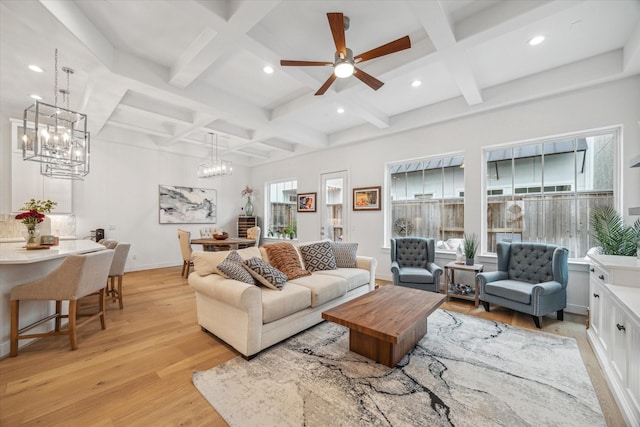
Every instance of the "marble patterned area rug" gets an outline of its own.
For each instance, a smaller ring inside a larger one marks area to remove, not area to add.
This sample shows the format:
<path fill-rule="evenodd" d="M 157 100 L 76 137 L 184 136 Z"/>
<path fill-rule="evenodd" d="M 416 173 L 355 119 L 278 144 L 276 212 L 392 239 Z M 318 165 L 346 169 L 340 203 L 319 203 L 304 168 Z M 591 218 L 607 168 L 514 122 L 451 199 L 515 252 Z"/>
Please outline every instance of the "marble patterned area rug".
<path fill-rule="evenodd" d="M 348 351 L 348 329 L 332 323 L 324 322 L 261 353 L 249 362 L 239 357 L 210 370 L 193 372 L 193 383 L 230 426 L 493 426 L 606 426 L 596 395 L 574 339 L 533 331 L 443 310 L 437 310 L 429 317 L 428 331 L 415 348 L 393 369 Z"/>

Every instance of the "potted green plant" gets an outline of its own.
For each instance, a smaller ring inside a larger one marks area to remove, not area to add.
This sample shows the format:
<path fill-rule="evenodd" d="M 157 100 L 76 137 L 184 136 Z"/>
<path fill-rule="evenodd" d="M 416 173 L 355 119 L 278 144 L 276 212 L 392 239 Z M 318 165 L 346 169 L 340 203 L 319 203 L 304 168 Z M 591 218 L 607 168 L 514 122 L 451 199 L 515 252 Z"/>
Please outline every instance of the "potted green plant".
<path fill-rule="evenodd" d="M 640 219 L 637 219 L 632 226 L 625 225 L 622 216 L 612 206 L 606 205 L 592 209 L 590 217 L 590 223 L 593 235 L 603 255 L 638 256 L 638 246 L 640 242 Z"/>
<path fill-rule="evenodd" d="M 464 233 L 463 241 L 464 253 L 466 260 L 466 265 L 470 266 L 475 264 L 475 257 L 478 247 L 478 241 L 477 237 L 475 233 Z"/>

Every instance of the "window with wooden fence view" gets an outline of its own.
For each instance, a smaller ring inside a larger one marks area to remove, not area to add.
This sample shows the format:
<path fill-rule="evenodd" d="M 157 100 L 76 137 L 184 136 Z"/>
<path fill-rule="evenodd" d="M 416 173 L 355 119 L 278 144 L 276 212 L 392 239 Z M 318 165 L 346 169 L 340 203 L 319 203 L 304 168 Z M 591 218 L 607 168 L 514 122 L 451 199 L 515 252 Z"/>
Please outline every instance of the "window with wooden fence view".
<path fill-rule="evenodd" d="M 589 213 L 592 208 L 602 205 L 614 205 L 614 169 L 618 132 L 614 130 L 597 134 L 490 150 L 485 151 L 486 158 L 487 218 L 487 252 L 495 252 L 498 241 L 551 243 L 569 248 L 571 258 L 583 257 L 591 247 L 595 245 L 589 229 Z"/>
<path fill-rule="evenodd" d="M 423 159 L 389 165 L 391 210 L 391 221 L 390 228 L 392 237 L 418 236 L 423 237 L 432 237 L 437 241 L 445 241 L 452 238 L 462 238 L 464 231 L 464 158 L 461 154 L 452 156 Z"/>
<path fill-rule="evenodd" d="M 297 180 L 289 180 L 285 181 L 273 182 L 267 184 L 268 205 L 267 217 L 265 223 L 267 227 L 266 236 L 272 238 L 295 239 L 297 235 L 297 217 L 296 208 Z"/>

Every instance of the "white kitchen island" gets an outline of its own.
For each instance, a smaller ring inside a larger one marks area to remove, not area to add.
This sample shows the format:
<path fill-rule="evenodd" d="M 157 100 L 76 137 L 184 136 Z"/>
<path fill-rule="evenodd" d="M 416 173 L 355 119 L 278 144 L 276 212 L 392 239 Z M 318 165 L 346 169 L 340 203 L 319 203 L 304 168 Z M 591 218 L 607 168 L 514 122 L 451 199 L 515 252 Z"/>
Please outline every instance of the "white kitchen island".
<path fill-rule="evenodd" d="M 24 249 L 24 241 L 11 243 L 0 243 L 0 293 L 1 297 L 0 306 L 0 357 L 6 357 L 9 353 L 10 325 L 10 292 L 13 287 L 30 282 L 43 277 L 60 265 L 68 255 L 92 252 L 105 249 L 104 246 L 90 240 L 61 240 L 58 246 L 53 246 L 48 249 L 28 250 Z M 23 301 L 20 305 L 20 328 L 26 326 L 53 313 L 56 303 L 44 301 Z M 35 328 L 34 332 L 45 331 L 53 329 L 53 321 Z M 32 340 L 20 340 L 21 347 L 27 344 Z"/>

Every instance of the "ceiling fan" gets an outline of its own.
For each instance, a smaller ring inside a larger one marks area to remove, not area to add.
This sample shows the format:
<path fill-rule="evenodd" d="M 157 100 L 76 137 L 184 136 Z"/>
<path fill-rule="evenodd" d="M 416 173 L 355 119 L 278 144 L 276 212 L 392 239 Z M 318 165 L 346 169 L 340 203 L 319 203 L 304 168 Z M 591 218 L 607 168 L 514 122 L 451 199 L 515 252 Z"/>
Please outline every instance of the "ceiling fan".
<path fill-rule="evenodd" d="M 377 90 L 385 84 L 355 66 L 366 61 L 403 50 L 410 48 L 411 43 L 408 35 L 401 38 L 358 55 L 354 56 L 352 51 L 346 47 L 345 32 L 349 27 L 349 18 L 340 13 L 327 13 L 328 19 L 336 49 L 335 58 L 334 62 L 283 60 L 279 61 L 281 66 L 333 66 L 334 71 L 331 75 L 314 95 L 323 95 L 336 78 L 345 78 L 353 75 L 373 89 Z"/>

